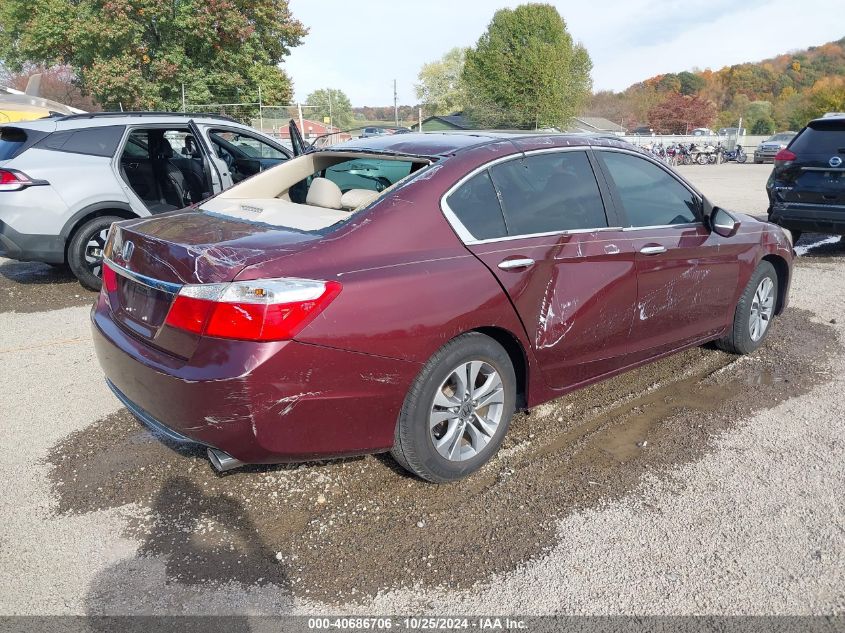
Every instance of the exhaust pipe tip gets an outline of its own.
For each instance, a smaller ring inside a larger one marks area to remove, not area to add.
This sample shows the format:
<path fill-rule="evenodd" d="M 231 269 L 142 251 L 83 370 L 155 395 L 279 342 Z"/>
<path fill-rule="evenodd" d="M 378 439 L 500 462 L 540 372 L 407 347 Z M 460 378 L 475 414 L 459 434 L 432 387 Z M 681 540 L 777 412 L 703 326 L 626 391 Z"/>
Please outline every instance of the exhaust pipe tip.
<path fill-rule="evenodd" d="M 224 472 L 241 467 L 245 464 L 224 452 L 214 448 L 208 448 L 207 451 L 208 458 L 216 472 Z"/>

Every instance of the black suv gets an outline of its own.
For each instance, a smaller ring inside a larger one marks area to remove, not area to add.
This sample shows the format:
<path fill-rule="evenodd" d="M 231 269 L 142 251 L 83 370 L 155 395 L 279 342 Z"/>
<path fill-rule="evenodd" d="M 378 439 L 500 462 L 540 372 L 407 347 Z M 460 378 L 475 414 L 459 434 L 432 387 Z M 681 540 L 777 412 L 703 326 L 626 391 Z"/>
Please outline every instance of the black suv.
<path fill-rule="evenodd" d="M 795 242 L 803 231 L 845 235 L 845 115 L 823 117 L 812 121 L 782 150 L 775 156 L 774 167 L 766 186 L 770 203 L 769 214 L 770 221 L 792 231 Z"/>

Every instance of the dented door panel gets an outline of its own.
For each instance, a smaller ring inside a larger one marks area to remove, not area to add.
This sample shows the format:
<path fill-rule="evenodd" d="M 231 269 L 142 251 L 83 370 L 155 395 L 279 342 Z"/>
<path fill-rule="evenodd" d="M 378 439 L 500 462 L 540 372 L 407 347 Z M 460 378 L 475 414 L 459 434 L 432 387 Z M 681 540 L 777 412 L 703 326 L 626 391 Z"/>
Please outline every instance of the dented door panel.
<path fill-rule="evenodd" d="M 565 389 L 622 367 L 628 362 L 628 343 L 637 295 L 636 268 L 630 244 L 621 230 L 576 232 L 469 246 L 497 277 L 513 303 L 521 319 L 546 382 L 551 389 Z M 501 270 L 500 262 L 521 258 L 534 259 L 534 265 L 521 269 Z"/>
<path fill-rule="evenodd" d="M 665 227 L 637 229 L 629 232 L 636 257 L 638 276 L 638 296 L 631 342 L 635 360 L 648 358 L 719 333 L 727 324 L 728 308 L 732 305 L 739 274 L 739 262 L 733 254 L 726 253 L 720 246 L 725 239 L 709 231 L 702 223 L 680 227 Z M 666 251 L 648 253 L 652 247 L 660 247 Z"/>

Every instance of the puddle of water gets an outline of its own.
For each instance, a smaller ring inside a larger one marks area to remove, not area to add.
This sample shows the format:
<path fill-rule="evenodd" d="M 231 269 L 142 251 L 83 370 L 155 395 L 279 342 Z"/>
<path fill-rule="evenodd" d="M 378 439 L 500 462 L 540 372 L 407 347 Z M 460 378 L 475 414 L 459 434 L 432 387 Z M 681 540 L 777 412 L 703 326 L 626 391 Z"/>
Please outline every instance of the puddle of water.
<path fill-rule="evenodd" d="M 655 426 L 681 411 L 696 410 L 703 416 L 722 407 L 724 402 L 736 396 L 745 387 L 741 382 L 735 383 L 712 385 L 702 382 L 714 373 L 712 368 L 675 382 L 671 382 L 616 407 L 548 443 L 541 449 L 543 453 L 555 453 L 575 444 L 580 444 L 579 450 L 595 458 L 601 455 L 608 456 L 620 464 L 641 456 L 645 448 L 655 449 L 657 440 L 652 431 Z M 729 356 L 722 367 L 729 365 L 731 361 Z"/>

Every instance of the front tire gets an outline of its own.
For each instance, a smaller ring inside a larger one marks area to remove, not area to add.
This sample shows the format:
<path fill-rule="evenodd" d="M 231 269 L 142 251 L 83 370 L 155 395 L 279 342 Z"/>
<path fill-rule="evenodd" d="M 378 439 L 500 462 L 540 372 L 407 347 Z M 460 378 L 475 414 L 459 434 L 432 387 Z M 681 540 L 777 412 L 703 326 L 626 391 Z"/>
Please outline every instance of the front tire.
<path fill-rule="evenodd" d="M 408 471 L 431 482 L 443 483 L 460 479 L 467 476 L 488 462 L 500 447 L 515 411 L 516 381 L 513 365 L 507 353 L 496 341 L 481 333 L 473 332 L 458 336 L 440 349 L 425 365 L 409 390 L 396 427 L 395 444 L 391 452 L 395 460 Z"/>
<path fill-rule="evenodd" d="M 68 265 L 83 287 L 97 292 L 101 286 L 102 264 L 103 249 L 111 224 L 122 220 L 123 218 L 115 216 L 102 216 L 91 219 L 80 227 L 75 233 L 69 244 L 67 256 Z"/>
<path fill-rule="evenodd" d="M 767 261 L 762 261 L 755 270 L 737 304 L 732 325 L 727 336 L 717 342 L 718 347 L 728 352 L 743 355 L 751 353 L 760 347 L 769 331 L 778 301 L 778 277 L 773 265 Z"/>

